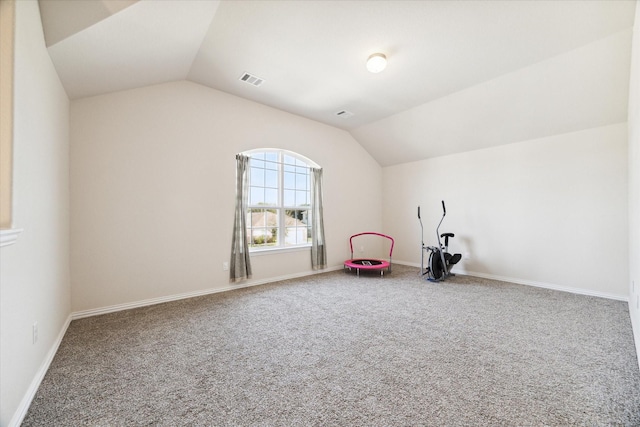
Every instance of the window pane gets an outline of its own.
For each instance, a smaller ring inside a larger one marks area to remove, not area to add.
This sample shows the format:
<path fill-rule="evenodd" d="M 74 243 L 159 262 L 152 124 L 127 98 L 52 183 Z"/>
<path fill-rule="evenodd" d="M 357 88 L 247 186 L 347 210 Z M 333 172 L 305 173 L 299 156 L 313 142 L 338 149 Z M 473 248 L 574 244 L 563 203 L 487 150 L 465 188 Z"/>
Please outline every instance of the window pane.
<path fill-rule="evenodd" d="M 278 163 L 276 162 L 272 162 L 268 161 L 266 162 L 265 163 L 265 168 L 269 170 L 277 171 L 279 167 Z"/>
<path fill-rule="evenodd" d="M 273 189 L 267 188 L 264 191 L 265 194 L 264 199 L 264 203 L 267 205 L 272 206 L 276 206 L 278 203 L 278 193 L 277 189 Z"/>
<path fill-rule="evenodd" d="M 307 190 L 307 175 L 305 174 L 296 174 L 296 186 L 295 188 L 299 190 Z"/>
<path fill-rule="evenodd" d="M 284 172 L 284 181 L 283 188 L 288 189 L 295 189 L 296 183 L 296 174 L 289 172 Z"/>
<path fill-rule="evenodd" d="M 286 214 L 285 223 L 286 227 L 285 232 L 285 244 L 287 246 L 304 244 L 309 242 L 310 231 L 308 225 L 308 215 L 309 211 L 305 210 L 285 210 Z"/>
<path fill-rule="evenodd" d="M 293 190 L 289 190 L 285 189 L 283 193 L 284 200 L 283 201 L 283 206 L 288 206 L 288 207 L 296 205 L 295 204 L 295 191 Z"/>
<path fill-rule="evenodd" d="M 262 227 L 258 228 L 253 228 L 250 237 L 250 243 L 251 247 L 268 247 L 277 246 L 278 242 L 277 241 L 278 230 L 277 227 L 273 228 Z"/>
<path fill-rule="evenodd" d="M 302 210 L 298 210 L 294 211 L 293 217 L 298 220 L 298 225 L 301 226 L 305 226 L 309 221 L 309 211 L 306 209 Z"/>
<path fill-rule="evenodd" d="M 291 227 L 287 227 L 285 231 L 285 245 L 289 246 L 294 245 L 300 244 L 305 241 L 301 239 L 300 232 L 305 230 L 302 228 Z"/>
<path fill-rule="evenodd" d="M 264 209 L 248 209 L 248 227 L 260 227 L 265 225 L 264 215 L 265 211 Z"/>
<path fill-rule="evenodd" d="M 247 234 L 250 246 L 252 246 L 255 244 L 254 237 L 254 229 L 258 226 L 263 222 L 264 212 L 263 210 L 256 210 L 248 209 L 247 222 Z"/>
<path fill-rule="evenodd" d="M 266 187 L 277 188 L 278 188 L 278 175 L 277 171 L 270 170 L 266 170 L 265 173 L 265 180 L 264 184 Z"/>
<path fill-rule="evenodd" d="M 277 225 L 277 215 L 276 210 L 256 209 L 249 209 L 248 222 L 249 222 L 247 230 L 251 247 L 265 247 L 277 245 L 278 228 Z"/>
<path fill-rule="evenodd" d="M 268 227 L 278 227 L 279 223 L 278 218 L 278 214 L 279 210 L 275 209 L 267 209 L 265 213 L 265 226 Z"/>
<path fill-rule="evenodd" d="M 278 153 L 276 152 L 269 152 L 265 153 L 265 159 L 271 162 L 277 162 L 278 160 Z"/>
<path fill-rule="evenodd" d="M 252 167 L 250 171 L 250 175 L 251 185 L 256 186 L 264 186 L 264 169 L 260 168 Z"/>
<path fill-rule="evenodd" d="M 265 162 L 261 160 L 256 159 L 252 157 L 251 156 L 250 163 L 250 167 L 254 168 L 263 169 L 264 169 L 265 165 Z"/>
<path fill-rule="evenodd" d="M 249 205 L 254 205 L 252 206 L 263 204 L 265 203 L 264 194 L 264 188 L 262 187 L 255 187 L 251 186 L 250 189 Z"/>
<path fill-rule="evenodd" d="M 307 206 L 308 204 L 308 192 L 304 191 L 296 191 L 296 206 Z"/>

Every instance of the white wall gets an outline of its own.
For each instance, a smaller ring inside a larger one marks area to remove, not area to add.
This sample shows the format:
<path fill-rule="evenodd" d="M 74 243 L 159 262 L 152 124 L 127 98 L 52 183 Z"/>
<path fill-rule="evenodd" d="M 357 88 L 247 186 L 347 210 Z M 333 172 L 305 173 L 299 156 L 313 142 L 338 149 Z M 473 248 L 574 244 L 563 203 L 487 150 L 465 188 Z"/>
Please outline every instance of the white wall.
<path fill-rule="evenodd" d="M 637 1 L 632 49 L 631 79 L 629 97 L 628 120 L 629 154 L 628 158 L 629 170 L 629 281 L 629 307 L 635 336 L 636 346 L 640 365 L 640 4 Z"/>
<path fill-rule="evenodd" d="M 16 243 L 0 249 L 0 384 L 0 425 L 6 426 L 19 421 L 29 402 L 22 400 L 33 392 L 57 344 L 59 335 L 66 327 L 70 311 L 69 248 L 68 177 L 68 160 L 69 102 L 45 49 L 37 1 L 16 1 L 14 140 L 14 227 L 24 229 Z M 39 327 L 38 343 L 32 344 L 32 325 L 36 320 Z"/>
<path fill-rule="evenodd" d="M 451 250 L 470 254 L 470 259 L 461 261 L 457 269 L 474 275 L 506 279 L 517 282 L 566 289 L 623 299 L 627 297 L 627 138 L 626 123 L 609 126 L 384 168 L 383 173 L 383 222 L 385 230 L 399 241 L 396 259 L 413 264 L 420 264 L 420 228 L 415 209 L 421 204 L 426 244 L 434 245 L 436 240 L 435 229 L 442 214 L 440 200 L 447 202 L 447 215 L 439 232 L 455 232 Z"/>
<path fill-rule="evenodd" d="M 433 243 L 441 199 L 446 199 L 449 212 L 442 230 L 457 232 L 451 249 L 472 254 L 459 270 L 623 298 L 629 293 L 628 280 L 636 281 L 629 302 L 638 344 L 640 335 L 640 310 L 635 302 L 640 294 L 640 129 L 638 90 L 638 14 L 636 10 L 628 131 L 629 151 L 628 164 L 626 154 L 627 131 L 624 123 L 381 169 L 346 132 L 187 82 L 177 82 L 75 101 L 70 106 L 45 50 L 37 2 L 33 0 L 17 1 L 14 194 L 14 226 L 25 229 L 16 244 L 1 249 L 0 264 L 0 398 L 0 425 L 16 423 L 54 348 L 71 312 L 228 286 L 228 272 L 222 271 L 222 262 L 229 260 L 233 208 L 234 154 L 257 147 L 280 147 L 301 153 L 325 167 L 325 214 L 330 266 L 339 266 L 348 255 L 348 236 L 359 231 L 382 229 L 396 238 L 395 260 L 419 265 L 420 230 L 415 207 L 422 204 L 426 242 Z M 254 257 L 254 281 L 310 272 L 308 252 Z M 71 208 L 73 227 L 68 225 L 69 113 L 71 117 Z M 69 283 L 69 230 L 71 234 L 73 285 L 73 303 Z M 39 323 L 39 341 L 32 345 L 32 322 Z M 563 262 L 553 263 L 554 251 Z M 627 218 L 627 164 L 628 168 L 628 223 Z"/>
<path fill-rule="evenodd" d="M 329 267 L 340 266 L 348 256 L 348 238 L 352 233 L 381 229 L 381 168 L 347 132 L 189 82 L 175 82 L 73 101 L 71 105 L 71 245 L 72 305 L 74 312 L 187 293 L 229 287 L 228 271 L 222 271 L 222 262 L 229 261 L 235 197 L 235 154 L 249 149 L 268 147 L 287 149 L 306 156 L 324 168 L 324 212 Z M 309 250 L 300 252 L 252 257 L 254 281 L 312 272 Z"/>

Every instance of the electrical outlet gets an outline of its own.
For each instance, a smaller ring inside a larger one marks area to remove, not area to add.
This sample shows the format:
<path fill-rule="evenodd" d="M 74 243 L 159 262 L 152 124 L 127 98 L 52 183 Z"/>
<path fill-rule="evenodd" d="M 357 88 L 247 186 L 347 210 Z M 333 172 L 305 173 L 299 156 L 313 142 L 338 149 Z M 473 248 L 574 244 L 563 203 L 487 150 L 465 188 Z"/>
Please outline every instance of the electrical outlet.
<path fill-rule="evenodd" d="M 229 269 L 229 263 L 227 262 L 223 262 L 223 269 L 224 271 L 228 271 Z"/>
<path fill-rule="evenodd" d="M 364 246 L 360 246 L 360 253 L 364 253 Z"/>
<path fill-rule="evenodd" d="M 36 322 L 34 322 L 32 326 L 32 343 L 35 344 L 37 343 L 38 339 L 38 323 Z"/>

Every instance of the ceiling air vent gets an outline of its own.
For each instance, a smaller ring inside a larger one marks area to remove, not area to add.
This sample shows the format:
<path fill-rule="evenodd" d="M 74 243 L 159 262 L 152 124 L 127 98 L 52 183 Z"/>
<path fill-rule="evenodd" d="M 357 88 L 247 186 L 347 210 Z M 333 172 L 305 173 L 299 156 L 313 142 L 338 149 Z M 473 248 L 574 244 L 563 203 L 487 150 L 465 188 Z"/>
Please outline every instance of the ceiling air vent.
<path fill-rule="evenodd" d="M 257 87 L 261 85 L 264 81 L 264 79 L 258 77 L 251 74 L 245 72 L 240 78 L 240 80 Z"/>
<path fill-rule="evenodd" d="M 341 111 L 336 112 L 335 115 L 341 118 L 345 118 L 344 119 L 352 117 L 355 114 L 353 113 L 345 110 L 341 110 Z"/>

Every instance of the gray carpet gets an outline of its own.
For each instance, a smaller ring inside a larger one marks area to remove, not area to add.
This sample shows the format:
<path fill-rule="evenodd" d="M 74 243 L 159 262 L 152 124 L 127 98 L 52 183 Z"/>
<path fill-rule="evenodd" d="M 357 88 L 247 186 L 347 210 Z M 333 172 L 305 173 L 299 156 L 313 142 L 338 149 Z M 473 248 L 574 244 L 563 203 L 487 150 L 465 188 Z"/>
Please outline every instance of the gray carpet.
<path fill-rule="evenodd" d="M 499 426 L 640 425 L 640 378 L 626 303 L 462 276 L 458 276 L 445 283 L 432 284 L 417 277 L 417 269 L 397 265 L 386 277 L 346 274 L 341 271 L 73 321 L 24 421 L 24 426 L 136 426 L 140 425 L 285 426 Z"/>

